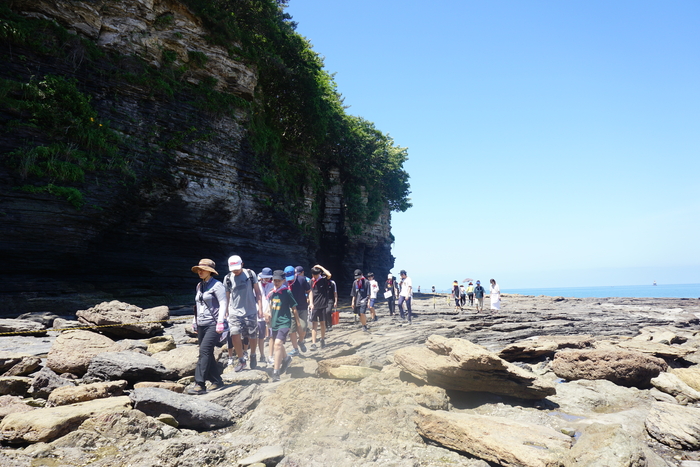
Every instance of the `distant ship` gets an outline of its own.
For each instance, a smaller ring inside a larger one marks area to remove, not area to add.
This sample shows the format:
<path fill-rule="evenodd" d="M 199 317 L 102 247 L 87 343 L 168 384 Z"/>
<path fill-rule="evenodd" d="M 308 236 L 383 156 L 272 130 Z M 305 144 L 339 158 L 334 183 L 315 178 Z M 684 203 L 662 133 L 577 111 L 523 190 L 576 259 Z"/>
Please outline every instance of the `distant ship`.
<path fill-rule="evenodd" d="M 653 281 L 653 286 L 656 286 L 657 285 L 656 281 Z"/>

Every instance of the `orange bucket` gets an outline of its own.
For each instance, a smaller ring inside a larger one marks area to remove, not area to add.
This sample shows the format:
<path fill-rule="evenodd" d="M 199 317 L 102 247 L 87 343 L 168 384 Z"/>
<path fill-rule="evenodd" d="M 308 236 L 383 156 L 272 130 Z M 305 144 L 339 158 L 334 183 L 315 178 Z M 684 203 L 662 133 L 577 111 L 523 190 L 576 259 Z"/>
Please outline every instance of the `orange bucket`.
<path fill-rule="evenodd" d="M 332 313 L 332 325 L 338 325 L 339 323 L 339 311 L 336 311 Z"/>

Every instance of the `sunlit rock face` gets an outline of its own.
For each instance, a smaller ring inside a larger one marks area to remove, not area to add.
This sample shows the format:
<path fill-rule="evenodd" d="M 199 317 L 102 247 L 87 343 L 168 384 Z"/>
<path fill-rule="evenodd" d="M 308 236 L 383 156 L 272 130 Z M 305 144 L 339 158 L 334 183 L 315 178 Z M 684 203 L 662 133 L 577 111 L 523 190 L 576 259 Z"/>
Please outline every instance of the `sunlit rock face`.
<path fill-rule="evenodd" d="M 83 189 L 86 204 L 79 210 L 60 198 L 45 194 L 32 194 L 13 189 L 23 182 L 0 164 L 0 255 L 6 265 L 0 285 L 0 314 L 11 315 L 31 311 L 70 312 L 116 298 L 143 306 L 183 303 L 183 297 L 192 296 L 197 279 L 190 269 L 201 257 L 215 260 L 220 279 L 227 272 L 226 261 L 231 254 L 241 255 L 247 267 L 259 272 L 263 267 L 282 268 L 287 265 L 302 265 L 307 269 L 319 262 L 330 270 L 345 296 L 355 268 L 373 272 L 381 279 L 393 266 L 389 209 L 372 225 L 365 225 L 359 233 L 351 233 L 345 222 L 342 188 L 337 184 L 318 196 L 311 187 L 306 187 L 307 202 L 299 216 L 290 216 L 277 207 L 287 200 L 275 199 L 264 183 L 249 142 L 246 127 L 247 113 L 240 109 L 223 116 L 197 107 L 187 94 L 168 98 L 128 76 L 136 59 L 160 68 L 166 50 L 174 65 L 186 64 L 204 54 L 207 66 L 190 66 L 181 78 L 194 84 L 206 79 L 218 89 L 248 100 L 254 97 L 258 71 L 232 59 L 224 48 L 206 43 L 207 30 L 185 5 L 173 0 L 72 1 L 68 0 L 23 0 L 12 2 L 11 8 L 25 16 L 53 20 L 76 35 L 88 39 L 106 52 L 120 54 L 119 69 L 111 62 L 85 64 L 78 46 L 70 63 L 17 46 L 0 45 L 3 62 L 0 78 L 28 82 L 32 76 L 56 75 L 74 77 L 81 92 L 89 96 L 98 116 L 121 136 L 120 151 L 130 155 L 134 180 L 109 172 L 88 173 Z M 36 140 L 30 135 L 11 132 L 0 137 L 0 154 L 8 153 L 32 141 L 48 145 L 52 141 Z M 322 207 L 312 205 L 320 198 Z"/>

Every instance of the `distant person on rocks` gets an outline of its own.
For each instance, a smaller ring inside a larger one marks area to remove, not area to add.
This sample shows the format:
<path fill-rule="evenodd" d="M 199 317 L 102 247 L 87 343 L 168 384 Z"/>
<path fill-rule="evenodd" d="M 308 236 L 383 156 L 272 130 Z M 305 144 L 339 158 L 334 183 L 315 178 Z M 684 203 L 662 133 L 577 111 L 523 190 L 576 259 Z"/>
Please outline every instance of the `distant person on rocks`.
<path fill-rule="evenodd" d="M 417 293 L 420 293 L 420 284 L 417 288 Z"/>
<path fill-rule="evenodd" d="M 501 303 L 501 297 L 500 288 L 494 279 L 490 279 L 490 300 L 492 313 L 496 313 L 500 311 Z"/>
<path fill-rule="evenodd" d="M 250 269 L 243 269 L 243 262 L 240 256 L 234 255 L 229 258 L 228 262 L 230 273 L 224 278 L 224 285 L 226 289 L 226 295 L 229 324 L 233 343 L 239 361 L 233 369 L 237 372 L 243 370 L 247 364 L 243 352 L 243 339 L 247 337 L 250 350 L 250 358 L 249 367 L 254 370 L 257 366 L 257 356 L 258 318 L 263 316 L 262 296 L 256 275 Z"/>
<path fill-rule="evenodd" d="M 474 306 L 474 286 L 472 282 L 469 282 L 468 286 L 466 289 L 466 291 L 469 303 L 469 306 Z"/>
<path fill-rule="evenodd" d="M 400 290 L 398 303 L 400 315 L 404 321 L 408 320 L 408 323 L 411 324 L 413 315 L 411 306 L 412 296 L 412 282 L 410 278 L 405 270 L 400 270 Z M 403 305 L 406 302 L 407 313 L 405 315 Z"/>
<path fill-rule="evenodd" d="M 374 280 L 374 273 L 368 272 L 367 278 L 370 284 L 370 289 L 369 308 L 371 315 L 372 321 L 377 321 L 377 318 L 375 310 L 375 305 L 379 288 L 378 284 L 376 280 Z"/>
<path fill-rule="evenodd" d="M 436 288 L 433 284 L 432 289 L 432 293 L 435 293 L 436 292 Z"/>
<path fill-rule="evenodd" d="M 370 293 L 370 283 L 363 275 L 362 271 L 357 268 L 354 272 L 355 281 L 354 279 L 350 292 L 352 299 L 351 305 L 354 313 L 359 316 L 363 331 L 370 332 L 367 325 L 366 314 Z"/>
<path fill-rule="evenodd" d="M 320 341 L 320 347 L 325 349 L 326 317 L 328 303 L 329 289 L 330 287 L 328 278 L 331 277 L 331 273 L 320 265 L 315 265 L 311 270 L 312 277 L 309 295 L 309 311 L 311 312 L 312 330 L 312 339 L 311 350 L 317 350 L 317 327 L 320 323 L 321 336 Z"/>
<path fill-rule="evenodd" d="M 464 307 L 464 306 L 466 303 L 466 292 L 465 288 L 463 284 L 460 284 L 460 307 Z"/>
<path fill-rule="evenodd" d="M 287 266 L 284 270 L 285 278 L 288 287 L 291 291 L 297 303 L 298 322 L 301 326 L 297 326 L 297 321 L 293 322 L 290 331 L 290 339 L 294 349 L 288 354 L 293 355 L 297 355 L 300 350 L 306 353 L 307 349 L 304 343 L 304 339 L 308 328 L 308 307 L 307 294 L 310 289 L 310 285 L 306 280 L 305 276 L 298 277 L 295 268 L 291 266 Z"/>
<path fill-rule="evenodd" d="M 474 289 L 474 294 L 477 302 L 476 303 L 477 313 L 483 311 L 483 303 L 485 291 L 483 287 L 480 285 L 480 281 L 478 279 L 476 282 L 476 286 Z"/>
<path fill-rule="evenodd" d="M 263 317 L 258 319 L 258 343 L 260 354 L 260 362 L 264 363 L 272 363 L 272 360 L 268 362 L 265 356 L 265 342 L 267 337 L 267 325 L 264 316 L 266 312 L 269 312 L 269 302 L 266 298 L 268 294 L 274 287 L 272 280 L 273 273 L 271 268 L 264 268 L 258 276 L 261 290 L 263 298 L 262 302 L 263 312 Z M 272 346 L 270 344 L 268 354 L 271 358 L 274 353 Z"/>
<path fill-rule="evenodd" d="M 338 302 L 337 285 L 334 280 L 331 279 L 331 277 L 327 277 L 329 284 L 329 290 L 328 303 L 326 311 L 326 330 L 327 332 L 332 330 L 332 318 L 334 310 L 337 309 Z"/>
<path fill-rule="evenodd" d="M 395 300 L 398 295 L 398 291 L 396 282 L 392 274 L 389 274 L 385 283 L 385 293 L 390 292 L 392 296 L 387 297 L 387 301 L 389 308 L 390 316 L 393 316 L 395 313 L 395 307 L 396 305 Z"/>
<path fill-rule="evenodd" d="M 462 309 L 460 305 L 460 290 L 459 285 L 457 280 L 455 280 L 454 282 L 453 280 L 452 291 L 452 296 L 454 300 L 455 304 L 455 307 L 456 311 L 461 311 Z"/>
<path fill-rule="evenodd" d="M 209 380 L 212 384 L 211 389 L 218 389 L 224 385 L 217 362 L 214 356 L 214 348 L 223 336 L 224 330 L 226 295 L 224 287 L 221 282 L 213 278 L 213 275 L 219 275 L 215 269 L 215 262 L 209 259 L 201 259 L 198 265 L 191 268 L 193 272 L 197 273 L 201 281 L 196 287 L 195 304 L 195 316 L 193 320 L 193 329 L 197 333 L 199 346 L 199 356 L 195 371 L 195 385 L 186 392 L 194 395 L 206 393 L 205 381 Z"/>
<path fill-rule="evenodd" d="M 265 318 L 270 324 L 271 334 L 271 340 L 274 344 L 274 352 L 273 371 L 272 382 L 280 381 L 280 375 L 284 373 L 287 369 L 293 358 L 286 354 L 284 345 L 293 322 L 297 322 L 297 327 L 300 327 L 296 306 L 296 302 L 288 287 L 284 271 L 280 270 L 275 270 L 272 277 L 274 288 L 266 295 L 270 305 Z"/>

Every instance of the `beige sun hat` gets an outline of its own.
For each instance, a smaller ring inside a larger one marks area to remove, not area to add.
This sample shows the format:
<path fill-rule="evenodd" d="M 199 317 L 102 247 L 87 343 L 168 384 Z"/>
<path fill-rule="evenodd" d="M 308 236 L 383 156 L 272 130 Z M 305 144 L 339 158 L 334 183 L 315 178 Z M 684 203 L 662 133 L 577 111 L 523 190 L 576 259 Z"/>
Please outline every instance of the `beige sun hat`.
<path fill-rule="evenodd" d="M 213 273 L 214 275 L 218 275 L 218 273 L 215 269 L 215 262 L 210 259 L 201 259 L 198 265 L 191 268 L 193 272 L 197 273 L 199 269 L 201 269 Z"/>

